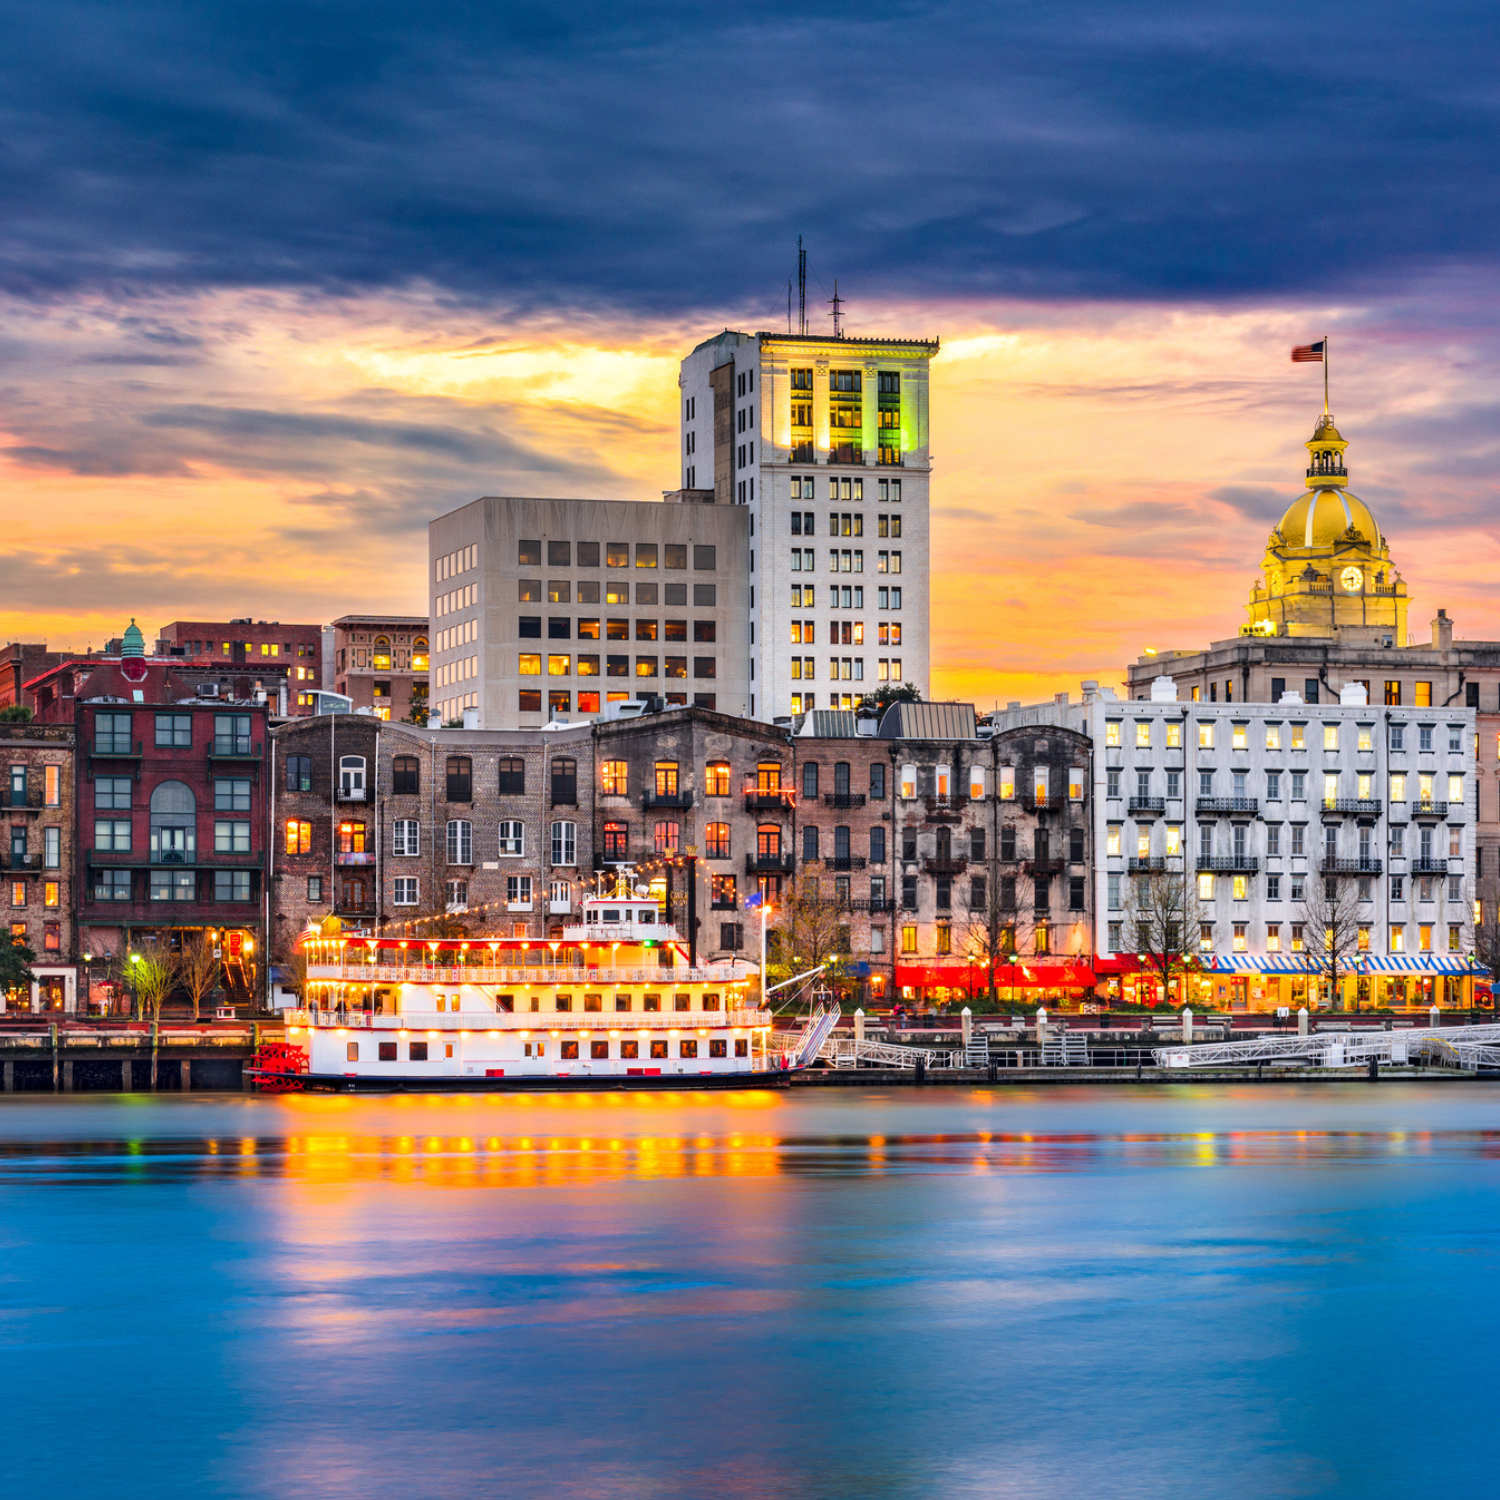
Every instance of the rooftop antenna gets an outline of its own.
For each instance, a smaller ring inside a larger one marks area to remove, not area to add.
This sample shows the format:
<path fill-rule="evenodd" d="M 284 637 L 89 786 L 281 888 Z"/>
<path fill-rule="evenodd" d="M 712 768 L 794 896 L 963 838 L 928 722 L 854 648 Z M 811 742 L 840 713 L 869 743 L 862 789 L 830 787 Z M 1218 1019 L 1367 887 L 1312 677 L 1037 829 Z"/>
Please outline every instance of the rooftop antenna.
<path fill-rule="evenodd" d="M 798 247 L 798 278 L 799 334 L 803 336 L 807 335 L 806 304 L 806 253 L 802 238 L 799 234 Z"/>
<path fill-rule="evenodd" d="M 837 281 L 835 277 L 835 288 L 833 297 L 829 299 L 832 307 L 833 333 L 834 338 L 842 338 L 843 334 L 842 323 L 842 309 L 843 299 L 839 296 Z"/>
<path fill-rule="evenodd" d="M 788 334 L 790 335 L 792 331 L 792 282 L 789 277 L 787 292 L 788 299 L 787 314 Z"/>

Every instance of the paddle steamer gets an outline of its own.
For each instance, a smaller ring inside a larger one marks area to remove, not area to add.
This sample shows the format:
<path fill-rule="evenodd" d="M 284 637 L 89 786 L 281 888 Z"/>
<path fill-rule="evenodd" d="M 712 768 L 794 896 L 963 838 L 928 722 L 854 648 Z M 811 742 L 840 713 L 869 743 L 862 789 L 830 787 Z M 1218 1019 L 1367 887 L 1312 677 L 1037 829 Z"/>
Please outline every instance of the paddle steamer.
<path fill-rule="evenodd" d="M 583 898 L 579 920 L 555 939 L 348 936 L 332 921 L 305 939 L 308 1009 L 287 1012 L 287 1044 L 257 1070 L 263 1085 L 345 1090 L 559 1088 L 702 1088 L 785 1082 L 789 1072 L 810 1060 L 833 1023 L 823 1015 L 797 1035 L 773 1032 L 770 1013 L 755 1004 L 753 967 L 738 960 L 690 967 L 688 946 L 650 898 L 620 874 L 612 893 Z"/>

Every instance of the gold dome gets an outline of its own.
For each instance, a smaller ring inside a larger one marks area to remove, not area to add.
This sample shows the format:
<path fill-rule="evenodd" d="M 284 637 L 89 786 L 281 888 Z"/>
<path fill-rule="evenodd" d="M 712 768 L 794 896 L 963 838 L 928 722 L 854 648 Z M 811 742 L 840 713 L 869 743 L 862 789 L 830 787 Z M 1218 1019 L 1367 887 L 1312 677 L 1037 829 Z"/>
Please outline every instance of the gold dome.
<path fill-rule="evenodd" d="M 1378 549 L 1382 544 L 1381 532 L 1370 510 L 1359 498 L 1340 488 L 1319 488 L 1307 492 L 1291 504 L 1276 528 L 1284 542 L 1290 547 L 1329 547 L 1353 526 L 1370 546 Z"/>

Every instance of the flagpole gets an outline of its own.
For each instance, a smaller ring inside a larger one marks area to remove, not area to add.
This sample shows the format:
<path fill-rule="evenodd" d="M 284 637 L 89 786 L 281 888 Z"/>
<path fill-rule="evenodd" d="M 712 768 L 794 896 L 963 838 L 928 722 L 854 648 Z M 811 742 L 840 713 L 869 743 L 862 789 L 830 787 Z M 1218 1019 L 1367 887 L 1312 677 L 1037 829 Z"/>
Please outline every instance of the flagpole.
<path fill-rule="evenodd" d="M 1325 334 L 1324 340 L 1323 359 L 1325 370 L 1325 415 L 1329 415 L 1329 369 L 1331 349 L 1331 343 L 1329 336 Z"/>

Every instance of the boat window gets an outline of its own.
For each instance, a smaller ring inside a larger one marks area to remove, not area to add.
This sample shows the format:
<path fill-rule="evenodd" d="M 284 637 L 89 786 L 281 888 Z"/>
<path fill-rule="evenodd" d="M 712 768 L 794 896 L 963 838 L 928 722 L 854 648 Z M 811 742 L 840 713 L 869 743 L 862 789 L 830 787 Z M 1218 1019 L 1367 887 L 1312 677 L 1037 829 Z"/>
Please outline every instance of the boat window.
<path fill-rule="evenodd" d="M 379 1061 L 397 1061 L 397 1044 L 393 1042 L 379 1042 L 378 1047 Z"/>
<path fill-rule="evenodd" d="M 587 1012 L 598 1012 L 602 1011 L 602 995 L 598 994 L 586 994 L 584 997 L 584 1010 Z"/>
<path fill-rule="evenodd" d="M 424 1042 L 411 1042 L 409 1046 L 409 1061 L 426 1061 L 428 1057 L 428 1044 Z"/>
<path fill-rule="evenodd" d="M 611 908 L 603 911 L 603 921 L 606 923 L 619 923 L 621 920 L 621 912 L 619 909 Z"/>
<path fill-rule="evenodd" d="M 680 1056 L 683 1058 L 696 1058 L 698 1055 L 698 1044 L 695 1038 L 692 1040 L 682 1040 L 680 1043 Z"/>
<path fill-rule="evenodd" d="M 571 1011 L 571 996 L 560 994 L 556 998 L 555 1007 L 557 1011 L 564 1012 Z"/>
<path fill-rule="evenodd" d="M 658 994 L 646 994 L 644 997 L 644 1010 L 648 1012 L 659 1012 L 661 1009 L 661 996 Z"/>
<path fill-rule="evenodd" d="M 577 1059 L 579 1045 L 577 1041 L 563 1041 L 561 1044 L 561 1057 L 564 1059 Z"/>
<path fill-rule="evenodd" d="M 599 919 L 599 912 L 595 909 L 589 909 L 586 913 L 586 923 L 597 923 Z"/>
<path fill-rule="evenodd" d="M 617 993 L 615 997 L 614 1008 L 616 1012 L 627 1012 L 631 1010 L 631 998 L 628 993 Z"/>
<path fill-rule="evenodd" d="M 713 993 L 705 993 L 702 999 L 702 1008 L 706 1011 L 718 1011 L 720 1008 L 720 998 L 719 994 Z"/>
<path fill-rule="evenodd" d="M 359 1046 L 358 1042 L 351 1042 L 346 1045 L 346 1056 L 347 1060 L 353 1062 L 359 1060 Z"/>
<path fill-rule="evenodd" d="M 663 1059 L 667 1057 L 667 1042 L 664 1040 L 652 1040 L 650 1043 L 650 1056 L 654 1059 Z"/>
<path fill-rule="evenodd" d="M 681 1012 L 690 1010 L 691 1006 L 691 994 L 679 992 L 674 995 L 674 1010 Z"/>

